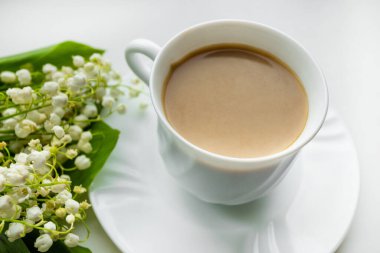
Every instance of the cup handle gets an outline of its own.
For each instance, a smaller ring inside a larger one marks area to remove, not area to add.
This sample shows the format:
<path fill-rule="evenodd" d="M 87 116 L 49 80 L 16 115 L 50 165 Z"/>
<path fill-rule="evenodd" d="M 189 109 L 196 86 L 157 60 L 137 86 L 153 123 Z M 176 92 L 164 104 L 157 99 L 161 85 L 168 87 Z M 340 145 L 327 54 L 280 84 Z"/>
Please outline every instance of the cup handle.
<path fill-rule="evenodd" d="M 151 41 L 144 39 L 137 39 L 130 42 L 125 51 L 125 57 L 128 64 L 134 73 L 148 85 L 149 85 L 149 80 L 151 73 L 151 68 L 144 63 L 139 55 L 140 54 L 144 55 L 154 61 L 161 48 L 156 44 Z"/>

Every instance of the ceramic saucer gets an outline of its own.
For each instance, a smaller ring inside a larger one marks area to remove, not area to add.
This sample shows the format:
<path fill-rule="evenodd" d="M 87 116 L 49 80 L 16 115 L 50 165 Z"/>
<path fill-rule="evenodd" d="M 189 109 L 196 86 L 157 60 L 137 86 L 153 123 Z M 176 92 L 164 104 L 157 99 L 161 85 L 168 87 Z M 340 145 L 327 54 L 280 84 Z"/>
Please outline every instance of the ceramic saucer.
<path fill-rule="evenodd" d="M 156 117 L 152 107 L 142 111 L 138 108 L 139 101 L 134 101 L 129 104 L 129 111 L 122 121 L 119 116 L 108 120 L 112 126 L 121 130 L 119 143 L 102 171 L 93 183 L 90 192 L 90 198 L 95 212 L 100 222 L 112 240 L 123 252 L 130 253 L 303 253 L 316 253 L 333 252 L 339 245 L 347 232 L 355 211 L 359 189 L 359 170 L 355 148 L 344 124 L 335 113 L 330 111 L 323 127 L 317 137 L 302 150 L 289 173 L 276 189 L 268 195 L 252 203 L 238 206 L 226 206 L 204 203 L 181 189 L 166 171 L 158 152 L 156 130 Z"/>

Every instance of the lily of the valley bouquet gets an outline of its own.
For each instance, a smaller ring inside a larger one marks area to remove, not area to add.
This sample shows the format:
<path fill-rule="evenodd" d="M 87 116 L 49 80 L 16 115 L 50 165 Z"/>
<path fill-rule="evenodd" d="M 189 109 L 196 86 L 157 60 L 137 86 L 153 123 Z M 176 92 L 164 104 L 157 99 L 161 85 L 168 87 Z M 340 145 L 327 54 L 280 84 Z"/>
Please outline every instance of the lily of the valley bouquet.
<path fill-rule="evenodd" d="M 10 57 L 0 58 L 0 227 L 1 236 L 0 252 L 91 252 L 77 245 L 87 238 L 80 238 L 75 232 L 76 223 L 85 223 L 86 211 L 91 206 L 86 199 L 86 191 L 97 173 L 102 167 L 117 142 L 119 132 L 101 121 L 114 112 L 122 113 L 126 112 L 126 106 L 118 102 L 118 97 L 124 94 L 123 90 L 128 92 L 131 97 L 137 96 L 141 90 L 136 86 L 123 84 L 119 74 L 113 70 L 110 63 L 102 57 L 103 51 L 73 42 L 65 42 L 54 46 Z"/>

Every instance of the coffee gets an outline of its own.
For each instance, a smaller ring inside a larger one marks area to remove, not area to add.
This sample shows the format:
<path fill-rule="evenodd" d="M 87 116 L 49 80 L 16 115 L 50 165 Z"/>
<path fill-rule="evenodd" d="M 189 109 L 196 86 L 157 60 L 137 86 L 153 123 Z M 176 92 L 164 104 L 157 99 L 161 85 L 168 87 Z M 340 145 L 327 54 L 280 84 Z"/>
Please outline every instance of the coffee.
<path fill-rule="evenodd" d="M 167 77 L 164 88 L 163 102 L 166 116 L 169 122 L 178 133 L 191 143 L 210 152 L 230 157 L 245 158 L 250 158 L 270 155 L 284 150 L 294 142 L 304 129 L 308 115 L 308 101 L 306 93 L 297 75 L 284 63 L 269 53 L 243 45 L 229 44 L 223 44 L 203 48 L 193 52 L 173 65 Z"/>

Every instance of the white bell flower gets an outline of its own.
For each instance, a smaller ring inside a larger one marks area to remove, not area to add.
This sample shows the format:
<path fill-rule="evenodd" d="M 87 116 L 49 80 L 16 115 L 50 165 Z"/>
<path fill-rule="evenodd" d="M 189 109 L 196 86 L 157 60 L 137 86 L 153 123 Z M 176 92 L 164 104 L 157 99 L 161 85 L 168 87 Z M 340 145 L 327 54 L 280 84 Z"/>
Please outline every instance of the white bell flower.
<path fill-rule="evenodd" d="M 73 69 L 72 68 L 67 66 L 63 66 L 61 69 L 63 73 L 64 73 L 68 75 L 74 74 L 73 73 Z"/>
<path fill-rule="evenodd" d="M 48 133 L 52 133 L 54 131 L 52 130 L 55 125 L 55 124 L 50 121 L 51 120 L 46 120 L 44 123 L 44 128 Z"/>
<path fill-rule="evenodd" d="M 0 196 L 0 218 L 10 218 L 14 215 L 15 211 L 15 208 L 11 197 L 7 195 L 2 195 L 4 196 Z"/>
<path fill-rule="evenodd" d="M 19 223 L 10 223 L 9 226 L 8 230 L 5 233 L 8 238 L 9 241 L 12 242 L 24 236 L 25 236 L 25 227 L 23 224 Z"/>
<path fill-rule="evenodd" d="M 30 73 L 29 71 L 25 69 L 21 69 L 16 72 L 16 75 L 20 84 L 23 86 L 31 84 L 31 82 L 32 78 Z"/>
<path fill-rule="evenodd" d="M 102 102 L 102 106 L 106 108 L 111 109 L 113 106 L 115 102 L 115 99 L 112 97 L 107 95 L 103 97 Z"/>
<path fill-rule="evenodd" d="M 77 86 L 78 87 L 83 87 L 86 83 L 86 76 L 82 74 L 78 73 L 80 74 L 76 74 L 73 78 L 73 85 Z"/>
<path fill-rule="evenodd" d="M 66 189 L 62 191 L 56 195 L 56 202 L 59 204 L 64 204 L 67 200 L 72 198 L 72 194 L 68 191 Z"/>
<path fill-rule="evenodd" d="M 68 213 L 72 214 L 76 214 L 78 212 L 80 205 L 78 202 L 72 199 L 68 199 L 65 203 L 65 208 Z"/>
<path fill-rule="evenodd" d="M 79 140 L 83 130 L 82 129 L 82 128 L 77 125 L 71 125 L 69 128 L 68 132 L 69 134 L 72 138 L 72 139 L 76 141 Z"/>
<path fill-rule="evenodd" d="M 51 230 L 55 231 L 56 229 L 56 224 L 50 221 L 44 224 L 44 226 L 45 229 Z"/>
<path fill-rule="evenodd" d="M 60 126 L 57 125 L 52 128 L 52 129 L 55 135 L 60 139 L 65 135 L 65 133 L 64 129 Z"/>
<path fill-rule="evenodd" d="M 23 120 L 16 124 L 15 129 L 15 134 L 20 138 L 25 138 L 30 134 L 36 131 L 37 130 L 37 126 L 36 123 L 30 120 L 26 119 Z"/>
<path fill-rule="evenodd" d="M 53 243 L 53 241 L 49 234 L 45 234 L 41 235 L 37 238 L 35 244 L 34 242 L 34 247 L 36 247 L 37 248 L 39 252 L 47 252 L 49 250 Z"/>
<path fill-rule="evenodd" d="M 23 120 L 16 124 L 15 129 L 15 133 L 17 137 L 21 138 L 25 138 L 30 134 L 36 131 L 37 130 L 37 126 L 36 123 L 30 120 L 26 119 Z"/>
<path fill-rule="evenodd" d="M 74 247 L 78 246 L 79 240 L 79 236 L 76 235 L 72 233 L 70 233 L 66 235 L 64 242 L 67 247 Z"/>
<path fill-rule="evenodd" d="M 47 161 L 51 157 L 51 153 L 49 151 L 45 150 L 40 151 L 34 150 L 33 149 L 29 155 L 27 160 L 33 164 L 33 168 L 38 171 L 38 170 L 42 168 L 45 169 Z M 41 174 L 43 173 L 38 173 Z"/>
<path fill-rule="evenodd" d="M 6 94 L 11 98 L 13 103 L 18 104 L 30 104 L 33 100 L 33 91 L 31 87 L 29 86 L 28 86 L 21 89 L 19 88 L 11 88 L 6 91 Z"/>
<path fill-rule="evenodd" d="M 6 130 L 14 130 L 14 129 L 18 122 L 15 118 L 9 118 L 3 121 L 3 128 Z"/>
<path fill-rule="evenodd" d="M 91 153 L 92 151 L 92 146 L 90 142 L 82 140 L 83 139 L 80 139 L 77 145 L 77 148 L 87 154 Z"/>
<path fill-rule="evenodd" d="M 91 132 L 90 131 L 86 131 L 82 133 L 80 139 L 82 141 L 88 142 L 92 140 L 92 136 L 93 137 Z"/>
<path fill-rule="evenodd" d="M 26 218 L 29 220 L 36 222 L 40 221 L 42 217 L 43 212 L 42 211 L 38 206 L 34 206 L 30 208 L 27 208 L 26 211 Z"/>
<path fill-rule="evenodd" d="M 42 124 L 46 119 L 46 115 L 43 113 L 41 113 L 36 110 L 32 111 L 31 111 L 27 113 L 27 117 L 26 118 L 36 123 L 37 124 Z"/>
<path fill-rule="evenodd" d="M 55 71 L 52 75 L 52 80 L 55 81 L 59 84 L 59 81 L 64 80 L 65 74 L 65 73 L 58 71 L 56 73 Z M 60 85 L 59 85 L 60 87 L 62 86 Z"/>
<path fill-rule="evenodd" d="M 24 165 L 18 164 L 11 164 L 5 175 L 6 178 L 8 183 L 12 185 L 17 186 L 24 184 L 29 174 L 28 167 Z"/>
<path fill-rule="evenodd" d="M 52 124 L 54 124 L 54 126 L 56 125 L 60 125 L 61 123 L 61 119 L 57 114 L 53 113 L 52 114 L 51 112 L 50 117 L 49 119 Z"/>
<path fill-rule="evenodd" d="M 93 63 L 89 62 L 85 64 L 84 67 L 85 72 L 93 72 L 95 69 L 95 65 Z"/>
<path fill-rule="evenodd" d="M 55 193 L 59 193 L 63 191 L 64 189 L 65 191 L 66 185 L 67 184 L 56 184 L 52 186 L 51 187 L 51 191 Z M 69 181 L 61 177 L 59 178 L 54 182 L 66 182 Z"/>
<path fill-rule="evenodd" d="M 96 90 L 95 94 L 97 99 L 102 99 L 106 94 L 106 89 L 104 87 L 100 87 L 97 89 Z"/>
<path fill-rule="evenodd" d="M 0 174 L 0 192 L 2 192 L 5 188 L 6 181 L 6 177 L 2 174 Z"/>
<path fill-rule="evenodd" d="M 82 114 L 79 115 L 74 118 L 74 123 L 82 128 L 84 128 L 89 125 L 88 118 L 88 117 Z"/>
<path fill-rule="evenodd" d="M 13 200 L 16 201 L 18 202 L 16 203 L 22 203 L 29 199 L 31 192 L 31 191 L 30 187 L 24 186 L 22 187 L 15 188 L 14 187 L 13 192 L 9 193 Z"/>
<path fill-rule="evenodd" d="M 21 152 L 21 153 L 16 154 L 14 158 L 14 159 L 18 165 L 19 164 L 26 165 L 28 163 L 27 159 L 29 155 L 25 153 Z"/>
<path fill-rule="evenodd" d="M 66 82 L 67 86 L 73 95 L 75 95 L 79 93 L 80 89 L 80 87 L 74 83 L 74 79 L 75 78 L 72 77 L 68 78 Z"/>
<path fill-rule="evenodd" d="M 2 114 L 4 116 L 9 116 L 13 115 L 17 113 L 17 108 L 11 107 L 13 108 L 8 108 L 3 111 Z"/>
<path fill-rule="evenodd" d="M 36 149 L 41 147 L 41 144 L 40 139 L 33 139 L 29 141 L 28 146 L 32 148 L 32 149 Z"/>
<path fill-rule="evenodd" d="M 31 226 L 25 225 L 25 233 L 29 233 L 33 231 L 33 227 Z M 35 224 L 35 222 L 27 219 L 25 219 L 24 222 L 28 224 L 33 225 Z"/>
<path fill-rule="evenodd" d="M 46 74 L 51 73 L 53 73 L 57 71 L 57 67 L 49 63 L 48 63 L 44 65 L 43 64 L 42 71 L 42 72 Z"/>
<path fill-rule="evenodd" d="M 73 57 L 73 65 L 77 67 L 82 67 L 85 63 L 85 61 L 83 57 L 78 55 L 74 56 Z"/>
<path fill-rule="evenodd" d="M 91 161 L 88 157 L 84 155 L 81 155 L 76 158 L 74 163 L 76 167 L 80 170 L 84 170 L 89 168 L 91 165 Z"/>
<path fill-rule="evenodd" d="M 63 107 L 67 104 L 68 100 L 68 96 L 64 93 L 58 93 L 58 94 L 52 97 L 52 103 L 53 107 Z"/>
<path fill-rule="evenodd" d="M 102 55 L 98 53 L 95 53 L 90 56 L 90 61 L 96 63 L 102 63 L 103 61 Z"/>
<path fill-rule="evenodd" d="M 59 78 L 58 80 L 54 80 L 59 84 L 60 89 L 67 89 L 67 82 L 66 78 Z"/>
<path fill-rule="evenodd" d="M 16 81 L 16 76 L 13 72 L 9 71 L 4 71 L 2 72 L 1 72 L 0 76 L 0 80 L 4 83 L 8 84 L 13 83 Z"/>
<path fill-rule="evenodd" d="M 66 112 L 65 111 L 62 107 L 55 107 L 53 111 L 53 113 L 55 113 L 58 117 L 63 118 Z"/>
<path fill-rule="evenodd" d="M 37 190 L 37 194 L 41 195 L 42 197 L 46 197 L 50 192 L 49 188 L 45 187 L 39 187 Z"/>
<path fill-rule="evenodd" d="M 40 91 L 43 94 L 47 95 L 51 97 L 56 95 L 59 89 L 59 86 L 57 82 L 51 81 L 49 81 L 44 83 Z"/>
<path fill-rule="evenodd" d="M 72 142 L 72 138 L 69 134 L 65 134 L 61 139 L 60 142 L 61 144 L 70 143 Z"/>
<path fill-rule="evenodd" d="M 67 181 L 71 181 L 71 180 L 70 176 L 66 174 L 62 174 L 60 177 L 61 179 Z"/>
<path fill-rule="evenodd" d="M 86 104 L 82 111 L 83 114 L 89 118 L 92 118 L 97 116 L 98 114 L 98 110 L 95 104 L 89 103 L 91 104 Z"/>

